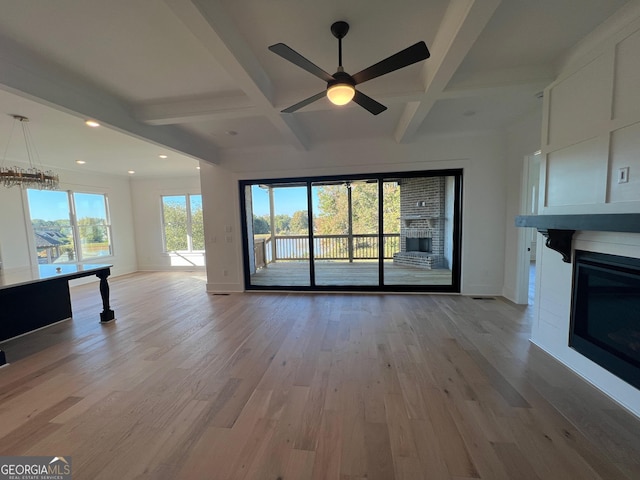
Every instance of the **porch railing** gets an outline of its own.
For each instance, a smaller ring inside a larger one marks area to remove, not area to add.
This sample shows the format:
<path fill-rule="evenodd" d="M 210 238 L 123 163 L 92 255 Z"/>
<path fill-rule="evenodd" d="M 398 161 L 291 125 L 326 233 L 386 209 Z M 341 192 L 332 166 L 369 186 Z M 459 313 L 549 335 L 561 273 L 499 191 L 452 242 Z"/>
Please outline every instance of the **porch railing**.
<path fill-rule="evenodd" d="M 322 260 L 374 260 L 378 258 L 379 244 L 379 238 L 377 234 L 355 234 L 353 235 L 314 235 L 314 258 Z M 309 237 L 305 235 L 277 235 L 273 237 L 255 238 L 254 243 L 254 252 L 257 268 L 269 263 L 280 260 L 303 260 L 309 258 Z M 394 234 L 383 234 L 383 254 L 385 259 L 392 259 L 394 253 L 400 251 L 400 233 Z M 275 259 L 273 246 L 275 240 Z"/>

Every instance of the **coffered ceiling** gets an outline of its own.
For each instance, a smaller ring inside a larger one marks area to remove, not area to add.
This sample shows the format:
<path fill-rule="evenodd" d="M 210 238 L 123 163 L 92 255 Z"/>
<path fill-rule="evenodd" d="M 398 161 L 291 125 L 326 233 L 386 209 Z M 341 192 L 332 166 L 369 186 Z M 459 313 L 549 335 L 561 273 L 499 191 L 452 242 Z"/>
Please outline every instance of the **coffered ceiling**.
<path fill-rule="evenodd" d="M 76 169 L 75 159 L 83 159 L 87 170 L 124 175 L 131 169 L 144 176 L 192 174 L 199 159 L 216 163 L 224 154 L 238 149 L 262 147 L 307 150 L 326 143 L 381 136 L 406 144 L 418 136 L 502 128 L 542 104 L 537 94 L 554 79 L 561 59 L 571 47 L 628 2 L 623 0 L 483 0 L 331 0 L 325 1 L 295 0 L 0 0 L 0 146 L 4 150 L 13 114 L 27 115 L 43 164 Z M 323 81 L 270 52 L 267 47 L 281 41 L 330 73 L 337 68 L 337 41 L 328 29 L 335 20 L 346 20 L 351 28 L 343 43 L 343 65 L 352 74 L 423 39 L 431 51 L 432 58 L 360 85 L 359 89 L 389 108 L 376 117 L 354 103 L 338 108 L 324 98 L 292 114 L 281 114 L 282 109 L 327 88 Z M 22 160 L 19 148 L 10 146 L 6 160 Z M 95 117 L 104 127 L 89 130 L 82 122 Z"/>

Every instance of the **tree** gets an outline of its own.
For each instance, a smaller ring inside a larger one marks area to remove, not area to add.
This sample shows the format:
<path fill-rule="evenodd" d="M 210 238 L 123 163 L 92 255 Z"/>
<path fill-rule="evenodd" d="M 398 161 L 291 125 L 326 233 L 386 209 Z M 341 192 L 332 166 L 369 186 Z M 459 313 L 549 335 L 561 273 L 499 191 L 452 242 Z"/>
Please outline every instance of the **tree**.
<path fill-rule="evenodd" d="M 290 229 L 291 216 L 284 214 L 280 214 L 274 216 L 275 232 L 277 234 L 284 234 L 289 233 Z"/>
<path fill-rule="evenodd" d="M 374 234 L 378 233 L 378 187 L 377 183 L 355 183 L 351 185 L 352 203 L 352 228 L 354 234 Z"/>
<path fill-rule="evenodd" d="M 324 235 L 344 235 L 348 233 L 348 199 L 346 186 L 344 185 L 329 185 L 321 186 L 317 188 L 319 213 L 315 219 L 314 226 L 314 233 Z"/>
<path fill-rule="evenodd" d="M 303 210 L 295 211 L 290 222 L 290 227 L 291 233 L 298 234 L 308 234 L 308 215 L 307 211 Z"/>
<path fill-rule="evenodd" d="M 192 223 L 191 227 L 192 231 L 192 246 L 193 250 L 205 250 L 205 243 L 203 215 L 203 209 L 201 205 L 198 205 L 194 210 L 192 207 L 191 219 Z"/>
<path fill-rule="evenodd" d="M 188 249 L 187 236 L 187 213 L 185 204 L 166 202 L 163 206 L 164 221 L 165 229 L 165 242 L 167 251 L 179 251 Z"/>
<path fill-rule="evenodd" d="M 317 187 L 319 212 L 314 225 L 314 231 L 318 234 L 329 235 L 333 234 L 345 236 L 348 232 L 348 188 L 345 184 Z M 352 210 L 352 234 L 376 234 L 378 227 L 378 183 L 355 182 L 351 184 Z M 400 204 L 400 187 L 394 182 L 383 182 L 383 193 L 384 233 L 399 233 Z"/>
<path fill-rule="evenodd" d="M 79 219 L 78 220 L 79 233 L 82 243 L 86 244 L 95 243 L 103 243 L 107 241 L 107 236 L 106 227 L 104 224 L 104 220 L 99 218 L 84 217 Z"/>
<path fill-rule="evenodd" d="M 254 215 L 253 218 L 253 234 L 266 234 L 270 233 L 270 226 L 267 220 L 261 217 Z"/>
<path fill-rule="evenodd" d="M 401 188 L 397 182 L 383 182 L 383 211 L 384 233 L 394 234 L 400 232 L 400 188 Z"/>

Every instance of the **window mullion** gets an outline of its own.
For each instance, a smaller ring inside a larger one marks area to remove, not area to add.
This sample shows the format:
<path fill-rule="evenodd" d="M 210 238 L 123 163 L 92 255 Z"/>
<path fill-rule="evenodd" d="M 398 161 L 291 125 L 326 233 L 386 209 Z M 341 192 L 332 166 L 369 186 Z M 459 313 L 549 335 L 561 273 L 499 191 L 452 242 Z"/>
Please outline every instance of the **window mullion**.
<path fill-rule="evenodd" d="M 193 251 L 192 231 L 191 224 L 191 195 L 187 193 L 186 198 L 186 218 L 187 226 L 186 224 L 187 236 L 187 247 L 189 252 Z"/>
<path fill-rule="evenodd" d="M 75 201 L 73 195 L 73 191 L 67 191 L 68 195 L 69 213 L 71 228 L 73 237 L 75 258 L 76 258 L 78 262 L 82 261 L 82 250 L 83 249 L 79 248 L 80 242 L 80 236 L 79 227 L 77 222 L 77 218 L 75 205 Z"/>

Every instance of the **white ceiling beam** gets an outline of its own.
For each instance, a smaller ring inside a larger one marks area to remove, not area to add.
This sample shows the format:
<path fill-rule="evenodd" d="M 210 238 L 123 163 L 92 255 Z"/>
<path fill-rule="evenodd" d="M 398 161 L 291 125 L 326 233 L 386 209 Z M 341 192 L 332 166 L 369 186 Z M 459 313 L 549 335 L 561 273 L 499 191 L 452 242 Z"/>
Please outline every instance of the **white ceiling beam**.
<path fill-rule="evenodd" d="M 503 89 L 512 91 L 517 90 L 529 91 L 533 89 L 542 90 L 556 79 L 555 69 L 551 66 L 530 66 L 480 72 L 475 72 L 469 75 L 453 84 L 450 83 L 440 98 L 460 98 L 474 96 L 486 96 Z"/>
<path fill-rule="evenodd" d="M 248 97 L 253 104 L 276 128 L 288 143 L 301 150 L 308 150 L 309 140 L 295 120 L 279 113 L 273 106 L 273 87 L 269 78 L 257 59 L 244 40 L 220 2 L 216 0 L 164 0 L 174 13 L 222 66 L 236 82 L 238 86 Z"/>
<path fill-rule="evenodd" d="M 493 97 L 510 93 L 535 94 L 540 93 L 555 80 L 555 74 L 551 68 L 541 68 L 523 68 L 503 70 L 476 74 L 452 85 L 442 92 L 440 99 L 451 99 L 477 97 Z"/>
<path fill-rule="evenodd" d="M 132 136 L 182 153 L 191 157 L 213 163 L 218 163 L 218 150 L 214 144 L 179 128 L 171 126 L 150 126 L 138 121 L 123 101 L 55 64 L 47 59 L 19 45 L 10 38 L 0 36 L 0 88 L 15 94 L 81 118 L 92 118 L 99 121 L 102 125 Z"/>
<path fill-rule="evenodd" d="M 407 104 L 394 133 L 395 140 L 399 143 L 407 142 L 415 134 L 433 106 L 439 98 L 456 71 L 493 15 L 501 0 L 451 0 L 430 49 L 431 57 L 425 63 L 423 71 L 423 78 L 425 86 L 424 94 L 418 103 L 412 102 Z"/>
<path fill-rule="evenodd" d="M 232 95 L 201 96 L 173 98 L 155 102 L 147 102 L 137 105 L 134 109 L 136 118 L 145 123 L 152 125 L 162 125 L 177 124 L 211 120 L 219 120 L 261 115 L 262 113 L 244 93 L 235 91 Z"/>

